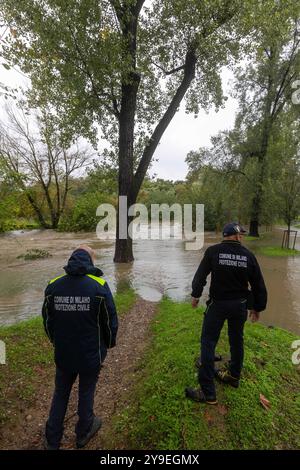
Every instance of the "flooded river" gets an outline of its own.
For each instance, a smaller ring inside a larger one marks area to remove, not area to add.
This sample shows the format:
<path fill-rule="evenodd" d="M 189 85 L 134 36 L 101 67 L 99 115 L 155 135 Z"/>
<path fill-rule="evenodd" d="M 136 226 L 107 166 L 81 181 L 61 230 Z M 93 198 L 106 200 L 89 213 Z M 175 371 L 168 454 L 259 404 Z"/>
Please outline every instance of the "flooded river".
<path fill-rule="evenodd" d="M 135 263 L 124 265 L 116 265 L 112 262 L 114 249 L 113 242 L 97 240 L 95 233 L 60 233 L 50 230 L 33 230 L 26 232 L 17 231 L 1 235 L 0 272 L 0 325 L 9 324 L 40 314 L 44 288 L 50 279 L 63 273 L 62 269 L 71 251 L 81 243 L 88 243 L 96 250 L 98 258 L 97 265 L 101 268 L 113 291 L 126 282 L 132 286 L 140 296 L 147 300 L 158 301 L 164 294 L 175 300 L 185 300 L 190 298 L 191 281 L 205 250 L 186 252 L 184 242 L 179 240 L 141 240 L 134 242 Z M 278 326 L 300 334 L 300 257 L 278 257 L 274 258 L 257 255 L 267 284 L 269 299 L 267 310 L 262 314 L 262 322 L 268 325 Z M 17 260 L 18 255 L 23 254 L 30 248 L 38 248 L 47 250 L 53 255 L 49 258 L 29 261 Z M 280 245 L 282 231 L 278 229 L 261 241 L 246 242 L 247 246 L 255 252 L 258 244 Z M 205 233 L 205 247 L 220 240 L 220 236 L 213 233 Z M 207 299 L 208 285 L 206 287 L 202 301 Z M 300 238 L 296 248 L 300 249 Z"/>

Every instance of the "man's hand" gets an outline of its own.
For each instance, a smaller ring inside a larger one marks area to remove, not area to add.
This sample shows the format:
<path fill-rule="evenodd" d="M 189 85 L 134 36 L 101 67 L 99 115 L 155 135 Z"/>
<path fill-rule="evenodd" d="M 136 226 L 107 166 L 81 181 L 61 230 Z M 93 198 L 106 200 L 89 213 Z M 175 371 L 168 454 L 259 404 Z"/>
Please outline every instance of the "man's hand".
<path fill-rule="evenodd" d="M 251 321 L 253 322 L 257 322 L 259 320 L 260 314 L 260 313 L 254 310 L 252 310 L 251 309 L 250 314 L 249 316 Z"/>
<path fill-rule="evenodd" d="M 192 308 L 196 308 L 198 306 L 199 302 L 199 298 L 196 298 L 192 297 L 192 301 L 191 302 Z"/>

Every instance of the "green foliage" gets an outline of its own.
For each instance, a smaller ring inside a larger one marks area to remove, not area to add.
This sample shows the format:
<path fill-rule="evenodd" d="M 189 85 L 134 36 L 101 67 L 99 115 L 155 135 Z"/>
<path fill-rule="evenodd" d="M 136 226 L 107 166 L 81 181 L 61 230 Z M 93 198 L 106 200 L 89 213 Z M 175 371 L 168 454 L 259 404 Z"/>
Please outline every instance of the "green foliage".
<path fill-rule="evenodd" d="M 16 188 L 13 181 L 5 179 L 5 175 L 1 170 L 1 160 L 0 163 L 0 179 L 1 177 L 0 186 L 0 232 L 5 232 L 11 230 L 31 229 L 40 227 L 34 218 L 34 214 L 30 205 L 25 195 Z"/>
<path fill-rule="evenodd" d="M 6 232 L 14 230 L 29 230 L 36 229 L 40 228 L 40 226 L 36 221 L 32 220 L 25 220 L 27 219 L 16 217 L 18 218 L 10 219 L 4 219 L 6 220 L 0 222 L 0 232 Z"/>
<path fill-rule="evenodd" d="M 202 311 L 194 311 L 189 304 L 174 303 L 166 299 L 161 304 L 159 313 L 152 322 L 152 339 L 145 357 L 140 364 L 134 388 L 124 399 L 113 421 L 112 428 L 105 440 L 105 448 L 190 450 L 196 449 L 296 449 L 300 446 L 299 404 L 299 370 L 292 364 L 291 357 L 292 352 L 291 345 L 296 336 L 280 329 L 269 329 L 258 324 L 247 324 L 245 334 L 245 364 L 240 389 L 217 385 L 219 405 L 214 407 L 193 403 L 184 397 L 185 386 L 197 385 L 196 372 L 194 362 L 199 353 L 199 337 L 202 319 Z M 229 354 L 228 339 L 224 330 L 217 349 L 223 355 Z M 260 392 L 271 401 L 271 407 L 269 411 L 264 410 L 259 401 Z"/>
<path fill-rule="evenodd" d="M 99 205 L 103 203 L 109 203 L 115 205 L 116 203 L 115 198 L 104 194 L 99 192 L 87 192 L 78 198 L 72 211 L 66 214 L 61 221 L 59 225 L 59 230 L 64 231 L 90 231 L 95 230 L 96 226 L 99 221 L 99 217 L 96 216 L 96 211 Z"/>
<path fill-rule="evenodd" d="M 87 0 L 83 3 L 76 0 L 67 1 L 51 0 L 40 2 L 33 0 L 23 0 L 17 7 L 12 0 L 2 0 L 2 16 L 11 26 L 10 35 L 4 40 L 3 53 L 9 65 L 17 63 L 32 80 L 31 102 L 36 104 L 51 103 L 57 111 L 57 116 L 69 139 L 75 128 L 81 136 L 95 137 L 95 122 L 99 123 L 104 134 L 113 146 L 117 143 L 115 104 L 119 105 L 121 94 L 121 80 L 132 81 L 133 64 L 124 31 L 126 23 L 133 19 L 135 2 L 129 1 L 123 2 L 124 9 L 113 8 L 110 1 Z M 161 115 L 180 83 L 180 74 L 166 75 L 163 71 L 181 66 L 189 45 L 194 42 L 199 57 L 196 78 L 187 96 L 187 110 L 197 114 L 200 106 L 207 108 L 213 103 L 219 107 L 222 103 L 222 93 L 219 72 L 222 65 L 226 64 L 230 55 L 236 55 L 239 45 L 235 35 L 237 28 L 245 24 L 244 17 L 249 14 L 241 1 L 210 1 L 200 2 L 192 1 L 155 1 L 140 14 L 137 35 L 137 72 L 141 79 L 138 94 L 137 110 L 136 149 L 144 145 L 148 138 L 149 130 Z M 120 24 L 117 19 L 124 10 L 125 14 Z M 223 41 L 224 35 L 232 37 L 231 41 Z M 162 86 L 162 76 L 168 86 Z"/>

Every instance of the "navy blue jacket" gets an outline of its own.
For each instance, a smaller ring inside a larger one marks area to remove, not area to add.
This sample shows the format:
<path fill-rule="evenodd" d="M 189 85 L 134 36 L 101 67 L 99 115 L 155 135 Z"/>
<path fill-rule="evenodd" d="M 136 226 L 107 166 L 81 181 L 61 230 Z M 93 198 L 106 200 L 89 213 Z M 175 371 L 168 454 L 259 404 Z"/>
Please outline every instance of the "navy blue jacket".
<path fill-rule="evenodd" d="M 66 274 L 58 277 L 50 281 L 45 291 L 45 298 L 42 311 L 45 330 L 50 340 L 54 344 L 56 366 L 66 371 L 79 372 L 91 371 L 100 367 L 106 356 L 108 349 L 115 346 L 118 327 L 118 318 L 113 298 L 107 282 L 101 277 L 102 271 L 94 266 L 91 258 L 85 250 L 79 249 L 73 252 L 64 269 Z"/>
<path fill-rule="evenodd" d="M 267 292 L 263 277 L 258 263 L 254 254 L 250 251 L 238 241 L 225 239 L 221 243 L 208 247 L 201 262 L 192 282 L 192 297 L 199 298 L 202 294 L 203 288 L 206 284 L 206 279 L 209 273 L 211 273 L 210 298 L 214 300 L 225 300 L 250 299 L 251 307 L 259 312 L 265 310 L 267 302 Z M 251 292 L 247 289 L 250 283 Z"/>

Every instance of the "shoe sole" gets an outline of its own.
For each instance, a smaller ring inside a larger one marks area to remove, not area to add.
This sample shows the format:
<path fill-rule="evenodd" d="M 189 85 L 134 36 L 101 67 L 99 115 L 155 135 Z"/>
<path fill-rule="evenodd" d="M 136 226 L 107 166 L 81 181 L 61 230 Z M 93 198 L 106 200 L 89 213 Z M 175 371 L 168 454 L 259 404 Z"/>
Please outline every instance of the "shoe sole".
<path fill-rule="evenodd" d="M 191 397 L 187 395 L 185 395 L 187 399 L 189 399 L 195 402 L 195 403 L 199 403 L 206 404 L 213 406 L 218 404 L 218 401 L 217 400 L 213 400 L 209 401 L 210 400 L 204 401 L 198 400 Z"/>
<path fill-rule="evenodd" d="M 218 401 L 206 401 L 194 400 L 193 398 L 187 397 L 189 399 L 195 402 L 196 403 L 206 404 L 212 406 L 214 406 L 218 404 Z"/>

